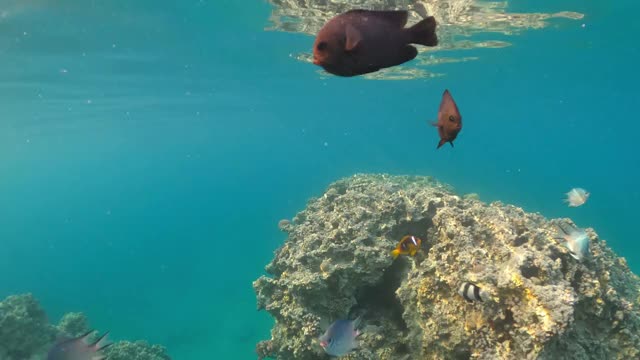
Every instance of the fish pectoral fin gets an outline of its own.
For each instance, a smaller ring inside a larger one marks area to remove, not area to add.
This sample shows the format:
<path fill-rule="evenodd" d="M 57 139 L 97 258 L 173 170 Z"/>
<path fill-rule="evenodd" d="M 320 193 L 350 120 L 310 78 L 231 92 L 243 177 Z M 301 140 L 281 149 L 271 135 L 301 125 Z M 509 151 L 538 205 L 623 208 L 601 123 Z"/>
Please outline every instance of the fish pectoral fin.
<path fill-rule="evenodd" d="M 418 55 L 418 51 L 414 46 L 408 45 L 403 48 L 403 49 L 399 54 L 397 64 L 395 65 L 399 65 L 401 64 L 412 60 Z"/>
<path fill-rule="evenodd" d="M 449 141 L 449 142 L 452 148 L 453 147 L 454 147 L 453 141 Z"/>
<path fill-rule="evenodd" d="M 362 39 L 362 35 L 361 35 L 360 31 L 350 24 L 346 24 L 346 41 L 345 48 L 347 51 L 351 51 L 356 48 Z"/>

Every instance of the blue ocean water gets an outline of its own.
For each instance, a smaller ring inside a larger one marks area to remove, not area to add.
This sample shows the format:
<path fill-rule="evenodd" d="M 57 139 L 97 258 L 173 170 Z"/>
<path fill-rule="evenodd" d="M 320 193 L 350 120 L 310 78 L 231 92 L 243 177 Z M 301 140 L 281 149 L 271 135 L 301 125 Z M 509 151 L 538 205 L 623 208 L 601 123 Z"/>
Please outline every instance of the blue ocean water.
<path fill-rule="evenodd" d="M 55 322 L 64 312 L 85 311 L 94 327 L 111 331 L 113 339 L 142 339 L 165 345 L 174 359 L 255 359 L 254 343 L 268 337 L 272 319 L 257 310 L 251 282 L 259 276 L 285 238 L 276 225 L 281 218 L 290 218 L 331 182 L 357 172 L 430 175 L 453 185 L 460 193 L 475 192 L 485 201 L 501 200 L 550 217 L 571 217 L 582 227 L 592 227 L 636 272 L 640 271 L 637 231 L 640 173 L 637 113 L 640 52 L 638 44 L 638 2 L 522 1 L 507 4 L 509 12 L 555 12 L 569 10 L 585 14 L 582 20 L 553 19 L 547 28 L 527 30 L 517 35 L 491 35 L 513 44 L 503 48 L 447 51 L 449 57 L 478 56 L 476 61 L 433 66 L 447 75 L 430 79 L 387 81 L 319 76 L 316 66 L 295 59 L 292 54 L 309 51 L 314 38 L 301 33 L 265 31 L 273 5 L 266 2 L 210 1 L 18 1 L 0 0 L 0 272 L 0 297 L 32 291 Z M 451 90 L 466 123 L 454 146 L 436 150 L 437 133 L 427 122 L 435 117 L 443 89 Z M 571 187 L 584 187 L 593 194 L 585 206 L 569 209 L 561 200 Z"/>

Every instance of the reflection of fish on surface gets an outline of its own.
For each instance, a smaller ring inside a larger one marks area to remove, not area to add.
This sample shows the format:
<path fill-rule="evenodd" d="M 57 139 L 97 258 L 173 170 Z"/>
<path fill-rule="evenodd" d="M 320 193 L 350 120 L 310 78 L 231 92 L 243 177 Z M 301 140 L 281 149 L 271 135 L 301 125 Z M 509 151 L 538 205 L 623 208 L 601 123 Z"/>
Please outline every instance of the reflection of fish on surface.
<path fill-rule="evenodd" d="M 357 328 L 361 320 L 361 316 L 353 320 L 348 320 L 344 319 L 338 320 L 332 323 L 322 336 L 319 337 L 320 345 L 328 355 L 335 356 L 341 356 L 350 352 L 358 347 L 357 337 L 361 334 Z"/>
<path fill-rule="evenodd" d="M 563 233 L 557 235 L 555 238 L 564 241 L 564 245 L 568 248 L 572 257 L 580 261 L 581 261 L 590 255 L 589 244 L 590 239 L 587 233 L 582 229 L 580 229 L 572 225 L 568 225 L 569 229 L 568 230 L 559 224 L 555 226 Z"/>
<path fill-rule="evenodd" d="M 581 188 L 574 188 L 566 193 L 567 197 L 564 201 L 570 207 L 577 207 L 582 205 L 589 199 L 590 193 L 585 190 Z"/>
<path fill-rule="evenodd" d="M 381 69 L 396 66 L 414 59 L 418 53 L 417 49 L 409 44 L 417 44 L 435 47 L 438 43 L 436 32 L 436 20 L 431 15 L 411 27 L 405 28 L 408 18 L 408 12 L 404 10 L 395 10 L 385 11 L 356 9 L 348 11 L 331 19 L 322 27 L 318 33 L 313 46 L 313 63 L 320 66 L 326 71 L 335 75 L 348 77 L 375 72 Z"/>
<path fill-rule="evenodd" d="M 63 339 L 52 346 L 48 353 L 46 360 L 102 360 L 106 359 L 106 355 L 97 354 L 98 352 L 113 344 L 111 343 L 107 343 L 107 338 L 108 332 L 99 337 L 95 342 L 88 344 L 87 339 L 94 331 L 94 329 L 82 335 L 74 338 L 67 339 Z"/>
<path fill-rule="evenodd" d="M 431 123 L 433 126 L 437 127 L 440 140 L 437 146 L 438 149 L 448 141 L 453 148 L 453 142 L 462 128 L 462 118 L 457 106 L 448 89 L 444 91 L 439 108 L 437 121 Z"/>
<path fill-rule="evenodd" d="M 416 236 L 410 235 L 406 235 L 399 241 L 396 247 L 392 252 L 393 257 L 394 259 L 401 255 L 407 255 L 414 256 L 420 248 L 422 240 Z"/>

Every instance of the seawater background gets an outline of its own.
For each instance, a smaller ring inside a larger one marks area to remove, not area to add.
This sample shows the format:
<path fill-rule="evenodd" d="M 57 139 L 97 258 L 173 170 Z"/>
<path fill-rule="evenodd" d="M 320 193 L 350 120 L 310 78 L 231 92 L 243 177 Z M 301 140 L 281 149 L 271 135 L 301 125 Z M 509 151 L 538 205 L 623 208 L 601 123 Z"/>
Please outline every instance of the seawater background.
<path fill-rule="evenodd" d="M 285 237 L 276 227 L 279 219 L 292 217 L 331 182 L 356 172 L 431 175 L 456 187 L 460 193 L 477 192 L 484 201 L 501 200 L 550 217 L 569 216 L 581 226 L 591 226 L 620 254 L 627 258 L 633 270 L 640 271 L 637 238 L 640 164 L 637 140 L 638 62 L 638 3 L 630 0 L 611 3 L 572 1 L 553 2 L 525 1 L 510 4 L 510 11 L 577 11 L 587 14 L 582 21 L 554 20 L 551 27 L 505 38 L 513 47 L 453 52 L 446 56 L 480 56 L 478 61 L 437 66 L 447 76 L 430 80 L 400 81 L 369 81 L 358 78 L 320 78 L 314 66 L 297 61 L 289 55 L 309 50 L 313 39 L 305 35 L 263 31 L 271 9 L 267 3 L 227 1 L 59 1 L 0 1 L 0 29 L 0 296 L 33 291 L 54 321 L 67 311 L 83 311 L 98 330 L 111 330 L 113 339 L 144 339 L 167 346 L 174 359 L 254 359 L 254 342 L 268 337 L 272 319 L 256 311 L 252 285 Z M 443 89 L 449 87 L 463 114 L 465 126 L 453 149 L 448 146 L 436 151 L 437 133 L 425 123 L 435 116 Z M 594 194 L 585 206 L 572 210 L 562 203 L 563 193 L 575 186 L 583 186 Z"/>

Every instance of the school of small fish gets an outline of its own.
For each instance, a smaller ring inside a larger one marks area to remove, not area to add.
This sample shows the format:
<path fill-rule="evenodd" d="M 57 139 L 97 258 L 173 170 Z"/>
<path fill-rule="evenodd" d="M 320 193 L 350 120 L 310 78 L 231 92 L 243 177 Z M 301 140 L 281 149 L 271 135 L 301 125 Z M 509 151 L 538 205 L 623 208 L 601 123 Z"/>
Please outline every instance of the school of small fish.
<path fill-rule="evenodd" d="M 403 10 L 386 11 L 354 9 L 338 15 L 328 21 L 319 31 L 313 45 L 313 64 L 321 67 L 328 73 L 343 77 L 351 77 L 370 73 L 405 63 L 414 59 L 419 52 L 412 44 L 434 47 L 438 45 L 438 38 L 436 32 L 437 23 L 432 15 L 407 28 L 408 12 Z M 342 319 L 334 321 L 318 339 L 320 345 L 329 356 L 343 356 L 358 348 L 357 337 L 362 333 L 357 328 L 361 321 L 361 316 L 354 320 Z M 449 90 L 445 89 L 441 99 L 436 120 L 429 123 L 437 129 L 439 140 L 436 149 L 440 149 L 447 142 L 453 147 L 454 141 L 462 129 L 462 116 Z M 578 261 L 583 261 L 589 257 L 589 237 L 585 231 L 574 226 L 564 227 L 558 225 L 559 233 L 554 239 L 563 241 L 571 256 Z M 401 237 L 391 254 L 395 261 L 400 255 L 415 256 L 421 248 L 422 240 L 417 236 L 409 234 Z M 485 302 L 491 300 L 491 295 L 476 284 L 466 281 L 461 283 L 457 293 L 467 302 Z M 570 208 L 584 205 L 591 194 L 582 188 L 574 188 L 567 192 L 565 201 Z"/>

